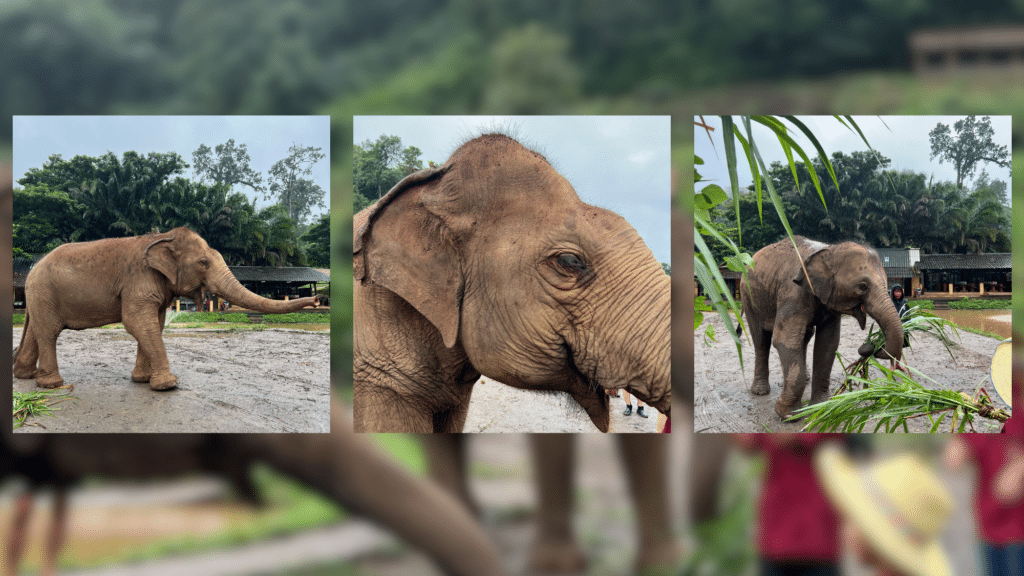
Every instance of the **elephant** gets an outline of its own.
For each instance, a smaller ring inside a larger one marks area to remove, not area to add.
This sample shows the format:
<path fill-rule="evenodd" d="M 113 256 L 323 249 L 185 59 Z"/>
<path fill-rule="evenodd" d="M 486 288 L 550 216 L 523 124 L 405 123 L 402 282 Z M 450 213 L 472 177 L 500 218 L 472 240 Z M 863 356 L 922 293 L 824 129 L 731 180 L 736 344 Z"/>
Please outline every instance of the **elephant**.
<path fill-rule="evenodd" d="M 755 351 L 755 371 L 751 392 L 762 396 L 770 391 L 768 365 L 769 347 L 773 344 L 779 354 L 784 374 L 783 390 L 775 405 L 775 412 L 785 420 L 799 407 L 806 384 L 806 356 L 809 340 L 815 335 L 810 403 L 815 404 L 828 398 L 831 369 L 839 343 L 841 314 L 855 316 L 863 331 L 868 314 L 878 323 L 885 337 L 885 352 L 898 362 L 902 355 L 903 327 L 889 296 L 886 274 L 874 249 L 851 242 L 829 245 L 796 236 L 797 253 L 789 238 L 763 248 L 753 255 L 753 263 L 740 283 L 742 305 Z"/>
<path fill-rule="evenodd" d="M 201 303 L 204 289 L 243 307 L 265 313 L 288 313 L 319 304 L 316 296 L 286 301 L 265 299 L 245 289 L 231 273 L 221 254 L 190 228 L 178 227 L 166 233 L 65 244 L 51 251 L 32 268 L 26 279 L 26 308 L 25 323 L 13 368 L 15 378 L 35 378 L 38 387 L 55 389 L 63 384 L 56 359 L 56 340 L 63 329 L 83 330 L 120 321 L 138 343 L 136 362 L 131 377 L 133 382 L 149 383 L 152 390 L 167 390 L 177 386 L 178 379 L 171 374 L 162 335 L 167 308 L 176 296 L 184 296 Z"/>
<path fill-rule="evenodd" d="M 148 479 L 180 476 L 197 472 L 211 473 L 227 479 L 251 499 L 256 494 L 248 478 L 249 468 L 259 461 L 301 482 L 339 504 L 386 527 L 432 557 L 447 574 L 465 576 L 507 574 L 495 547 L 480 525 L 456 499 L 439 486 L 408 473 L 385 455 L 368 439 L 352 433 L 345 407 L 335 400 L 331 414 L 331 434 L 309 434 L 49 435 L 12 435 L 9 431 L 0 436 L 0 481 L 17 474 L 28 477 L 31 490 L 48 484 L 56 487 L 58 496 L 47 562 L 42 574 L 53 574 L 58 549 L 65 530 L 66 490 L 85 476 L 113 479 Z M 24 546 L 32 493 L 23 496 L 16 507 L 10 539 L 5 546 L 6 574 L 15 574 Z M 444 530 L 437 530 L 437 519 L 444 518 Z"/>
<path fill-rule="evenodd" d="M 529 561 L 531 573 L 578 573 L 584 570 L 587 562 L 577 542 L 573 529 L 573 499 L 575 450 L 573 434 L 531 434 L 530 439 L 533 456 L 535 484 L 539 496 L 536 531 Z M 670 510 L 666 504 L 669 500 L 667 467 L 669 461 L 668 436 L 654 435 L 623 434 L 618 436 L 622 456 L 628 476 L 637 519 L 639 546 L 636 567 L 636 574 L 668 573 L 682 560 L 682 551 L 672 526 Z M 479 516 L 479 508 L 471 494 L 468 481 L 466 436 L 450 434 L 428 434 L 421 437 L 432 478 L 456 496 L 475 514 Z"/>
<path fill-rule="evenodd" d="M 462 432 L 473 387 L 481 374 L 520 389 L 566 391 L 586 412 L 599 431 L 609 430 L 609 402 L 604 389 L 623 388 L 666 415 L 670 414 L 670 280 L 638 234 L 620 215 L 583 203 L 567 180 L 542 156 L 503 134 L 484 134 L 461 145 L 444 165 L 408 175 L 375 203 L 354 218 L 354 419 L 357 432 Z"/>

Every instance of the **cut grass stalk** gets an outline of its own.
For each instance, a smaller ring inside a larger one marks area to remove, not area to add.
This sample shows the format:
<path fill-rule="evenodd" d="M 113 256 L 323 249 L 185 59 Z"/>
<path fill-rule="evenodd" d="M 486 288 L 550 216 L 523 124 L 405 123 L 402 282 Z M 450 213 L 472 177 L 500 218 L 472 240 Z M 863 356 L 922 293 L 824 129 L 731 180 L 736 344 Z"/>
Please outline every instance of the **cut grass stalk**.
<path fill-rule="evenodd" d="M 976 415 L 1004 422 L 1010 417 L 1004 410 L 996 409 L 982 386 L 987 379 L 983 380 L 974 398 L 957 391 L 926 388 L 902 371 L 889 369 L 870 356 L 867 363 L 881 371 L 884 376 L 871 380 L 857 376 L 848 376 L 849 381 L 863 385 L 863 389 L 837 394 L 830 400 L 796 410 L 792 419 L 807 418 L 803 430 L 808 431 L 855 433 L 864 432 L 869 421 L 878 420 L 872 431 L 894 432 L 901 428 L 909 433 L 908 420 L 925 416 L 931 424 L 929 432 L 937 432 L 947 416 L 951 416 L 950 432 L 974 431 L 973 423 Z M 921 379 L 935 382 L 916 369 L 906 367 Z"/>
<path fill-rule="evenodd" d="M 25 393 L 13 391 L 13 410 L 14 430 L 26 424 L 27 419 L 34 416 L 42 417 L 47 416 L 53 417 L 55 411 L 60 409 L 53 406 L 67 400 L 76 400 L 78 398 L 67 394 L 55 396 L 57 390 L 66 389 L 70 390 L 69 385 L 55 390 L 41 390 Z M 30 423 L 29 426 L 38 426 L 45 429 L 41 423 Z"/>

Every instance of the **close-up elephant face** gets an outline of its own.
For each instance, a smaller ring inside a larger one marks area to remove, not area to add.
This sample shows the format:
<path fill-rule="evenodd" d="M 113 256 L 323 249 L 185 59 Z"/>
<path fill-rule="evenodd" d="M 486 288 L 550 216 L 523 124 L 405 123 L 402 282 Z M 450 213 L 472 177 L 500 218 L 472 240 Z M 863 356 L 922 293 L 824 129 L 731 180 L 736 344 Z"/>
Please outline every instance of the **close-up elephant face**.
<path fill-rule="evenodd" d="M 567 391 L 587 412 L 599 430 L 608 428 L 608 401 L 603 389 L 624 388 L 664 413 L 669 413 L 670 280 L 638 234 L 620 215 L 583 203 L 567 180 L 551 167 L 545 158 L 505 136 L 492 134 L 473 139 L 458 149 L 443 167 L 410 176 L 372 207 L 366 224 L 355 234 L 356 281 L 382 285 L 408 301 L 438 329 L 447 348 L 460 344 L 474 367 L 484 375 L 519 388 Z"/>

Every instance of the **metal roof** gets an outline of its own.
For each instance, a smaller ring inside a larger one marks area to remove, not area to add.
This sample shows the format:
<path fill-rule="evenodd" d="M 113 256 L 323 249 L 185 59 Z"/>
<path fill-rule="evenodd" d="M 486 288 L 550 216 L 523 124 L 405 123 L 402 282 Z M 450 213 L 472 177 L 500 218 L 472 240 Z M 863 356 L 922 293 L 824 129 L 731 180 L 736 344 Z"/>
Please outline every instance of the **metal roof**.
<path fill-rule="evenodd" d="M 1012 269 L 1011 253 L 988 253 L 986 254 L 953 254 L 949 255 L 943 254 L 921 255 L 921 259 L 917 266 L 920 270 L 984 269 Z"/>
<path fill-rule="evenodd" d="M 303 267 L 272 267 L 250 266 L 228 266 L 232 273 L 241 282 L 263 281 L 268 282 L 319 282 L 326 283 L 331 281 L 329 276 L 313 268 Z"/>

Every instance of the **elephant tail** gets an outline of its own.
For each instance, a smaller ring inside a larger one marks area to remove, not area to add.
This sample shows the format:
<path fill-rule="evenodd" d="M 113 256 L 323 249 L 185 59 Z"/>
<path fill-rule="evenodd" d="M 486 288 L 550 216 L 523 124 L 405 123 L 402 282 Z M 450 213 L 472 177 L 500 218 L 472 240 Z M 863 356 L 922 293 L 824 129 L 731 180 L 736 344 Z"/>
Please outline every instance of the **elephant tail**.
<path fill-rule="evenodd" d="M 16 358 L 25 341 L 25 336 L 28 331 L 29 321 L 29 313 L 26 306 L 26 309 L 23 329 L 20 341 L 18 347 L 14 350 L 12 358 Z"/>

